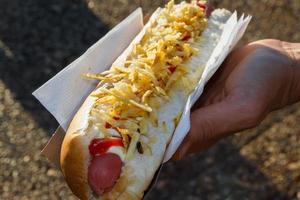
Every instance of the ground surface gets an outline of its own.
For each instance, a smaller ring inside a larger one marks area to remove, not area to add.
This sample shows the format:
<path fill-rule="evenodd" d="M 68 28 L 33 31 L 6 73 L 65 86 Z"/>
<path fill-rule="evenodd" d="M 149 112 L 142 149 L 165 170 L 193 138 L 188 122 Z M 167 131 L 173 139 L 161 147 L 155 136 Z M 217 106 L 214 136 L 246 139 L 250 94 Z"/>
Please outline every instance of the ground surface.
<path fill-rule="evenodd" d="M 127 14 L 139 5 L 140 1 L 118 0 L 50 0 L 46 1 L 28 0 L 0 0 L 0 199 L 75 199 L 66 185 L 60 173 L 44 158 L 40 156 L 39 152 L 42 148 L 57 125 L 55 121 L 30 94 L 36 88 L 81 54 Z M 166 164 L 162 171 L 161 176 L 149 199 L 210 199 L 300 199 L 300 105 L 298 104 L 272 114 L 257 128 L 239 134 L 221 142 L 213 148 L 197 156 L 187 158 L 180 162 Z M 219 7 L 224 7 L 253 15 L 253 19 L 243 41 L 245 42 L 268 37 L 300 42 L 300 0 L 283 1 L 271 0 L 257 1 L 253 0 L 247 1 L 213 0 L 210 2 Z M 163 1 L 143 1 L 143 7 L 150 11 Z"/>

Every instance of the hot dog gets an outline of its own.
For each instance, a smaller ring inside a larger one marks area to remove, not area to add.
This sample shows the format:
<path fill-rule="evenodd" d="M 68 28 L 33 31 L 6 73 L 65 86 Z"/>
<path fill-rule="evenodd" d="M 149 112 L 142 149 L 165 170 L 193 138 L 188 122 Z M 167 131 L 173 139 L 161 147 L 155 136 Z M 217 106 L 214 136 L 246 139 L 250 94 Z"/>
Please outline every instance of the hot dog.
<path fill-rule="evenodd" d="M 171 139 L 188 97 L 195 88 L 210 56 L 218 42 L 224 25 L 231 13 L 223 9 L 213 11 L 208 5 L 201 1 L 183 2 L 177 5 L 170 1 L 164 9 L 158 8 L 140 33 L 118 59 L 114 62 L 109 70 L 99 74 L 86 74 L 87 77 L 98 79 L 99 83 L 97 87 L 87 98 L 73 119 L 67 131 L 61 150 L 61 168 L 68 184 L 75 195 L 82 199 L 142 199 L 144 192 L 148 187 L 155 173 L 162 161 L 167 145 Z"/>

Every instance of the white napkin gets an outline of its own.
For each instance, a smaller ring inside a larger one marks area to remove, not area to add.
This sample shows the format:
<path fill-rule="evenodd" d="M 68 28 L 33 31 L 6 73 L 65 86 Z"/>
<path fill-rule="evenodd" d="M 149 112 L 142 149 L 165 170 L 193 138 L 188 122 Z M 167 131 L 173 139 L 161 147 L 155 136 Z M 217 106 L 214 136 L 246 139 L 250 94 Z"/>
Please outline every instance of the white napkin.
<path fill-rule="evenodd" d="M 143 28 L 143 17 L 141 8 L 138 8 L 124 20 L 90 48 L 81 56 L 69 65 L 47 82 L 35 91 L 33 94 L 57 120 L 63 129 L 66 130 L 71 120 L 85 99 L 96 86 L 96 82 L 92 82 L 81 77 L 81 74 L 89 72 L 94 73 L 99 73 L 109 68 L 113 62 L 130 43 L 133 39 Z M 190 110 L 192 106 L 200 96 L 202 94 L 204 86 L 221 64 L 232 49 L 240 39 L 244 33 L 248 24 L 252 18 L 249 16 L 245 18 L 242 16 L 238 21 L 236 11 L 226 23 L 220 40 L 205 68 L 203 75 L 199 82 L 197 87 L 189 97 L 183 113 L 165 155 L 164 162 L 168 161 L 176 151 L 179 146 L 188 132 L 190 127 Z M 64 132 L 60 130 L 52 137 L 46 146 L 43 151 L 46 156 L 54 162 L 59 160 L 59 151 Z"/>
<path fill-rule="evenodd" d="M 244 18 L 244 14 L 238 21 L 237 18 L 237 14 L 235 11 L 228 20 L 224 26 L 222 34 L 219 42 L 215 48 L 211 56 L 206 65 L 203 73 L 201 78 L 198 83 L 198 85 L 194 91 L 190 95 L 188 99 L 184 110 L 180 120 L 173 135 L 172 139 L 169 144 L 164 158 L 164 162 L 167 162 L 174 154 L 182 142 L 188 132 L 190 128 L 190 112 L 191 108 L 194 104 L 199 98 L 203 91 L 204 87 L 207 82 L 217 70 L 220 66 L 227 56 L 242 37 L 251 19 L 251 16 Z"/>

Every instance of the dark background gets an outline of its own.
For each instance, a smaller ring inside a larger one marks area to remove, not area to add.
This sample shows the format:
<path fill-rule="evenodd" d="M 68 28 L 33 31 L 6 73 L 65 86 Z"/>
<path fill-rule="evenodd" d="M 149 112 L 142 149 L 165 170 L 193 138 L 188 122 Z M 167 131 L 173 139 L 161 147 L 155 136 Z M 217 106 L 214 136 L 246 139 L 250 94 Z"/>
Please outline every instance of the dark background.
<path fill-rule="evenodd" d="M 31 95 L 34 90 L 79 56 L 90 46 L 138 6 L 141 2 L 145 11 L 150 12 L 164 1 L 127 0 L 0 0 L 0 199 L 74 199 L 59 171 L 55 168 L 43 157 L 38 154 L 57 125 L 55 121 L 50 115 Z M 257 128 L 240 133 L 221 142 L 210 150 L 179 162 L 166 164 L 162 171 L 161 176 L 149 199 L 213 199 L 300 199 L 300 105 L 298 104 L 272 114 Z M 224 7 L 232 11 L 236 10 L 253 15 L 253 19 L 243 40 L 244 43 L 264 38 L 275 38 L 289 41 L 300 42 L 300 0 L 294 0 L 283 1 L 277 0 L 266 0 L 262 1 L 252 0 L 210 0 L 215 7 Z"/>

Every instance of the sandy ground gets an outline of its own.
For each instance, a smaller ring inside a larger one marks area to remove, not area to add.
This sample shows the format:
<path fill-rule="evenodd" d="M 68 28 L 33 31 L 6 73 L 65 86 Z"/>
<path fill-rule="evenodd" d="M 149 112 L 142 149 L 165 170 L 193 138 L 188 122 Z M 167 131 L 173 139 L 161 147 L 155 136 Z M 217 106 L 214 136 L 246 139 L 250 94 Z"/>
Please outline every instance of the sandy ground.
<path fill-rule="evenodd" d="M 66 185 L 59 171 L 50 164 L 45 158 L 40 156 L 39 152 L 42 148 L 57 125 L 55 121 L 31 95 L 32 91 L 80 55 L 89 47 L 142 2 L 143 7 L 148 13 L 164 1 L 94 0 L 50 0 L 46 1 L 26 0 L 0 0 L 0 199 L 75 199 Z M 180 199 L 211 199 L 300 199 L 300 105 L 297 104 L 272 114 L 257 128 L 240 133 L 221 142 L 211 149 L 196 156 L 189 157 L 179 162 L 166 164 L 162 171 L 160 179 L 148 199 Z M 300 0 L 280 1 L 274 0 L 254 1 L 238 0 L 234 1 L 226 0 L 210 0 L 216 6 L 247 13 L 253 15 L 253 19 L 242 42 L 247 42 L 268 37 L 297 42 L 300 42 Z"/>

